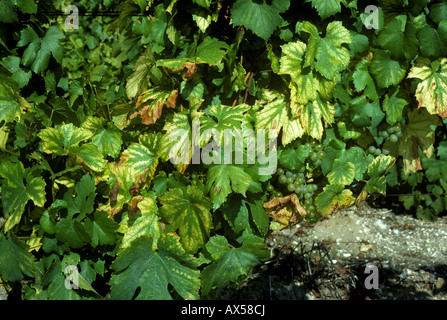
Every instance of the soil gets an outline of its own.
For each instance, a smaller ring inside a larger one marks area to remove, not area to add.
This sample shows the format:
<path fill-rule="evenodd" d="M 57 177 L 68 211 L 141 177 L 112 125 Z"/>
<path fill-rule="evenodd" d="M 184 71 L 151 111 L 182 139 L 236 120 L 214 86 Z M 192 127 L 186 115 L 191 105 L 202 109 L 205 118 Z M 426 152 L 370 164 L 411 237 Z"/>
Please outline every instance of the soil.
<path fill-rule="evenodd" d="M 219 291 L 219 299 L 276 300 L 441 300 L 447 300 L 447 216 L 441 217 L 435 222 L 422 221 L 407 214 L 398 214 L 403 208 L 393 209 L 374 208 L 364 201 L 359 208 L 354 207 L 342 210 L 314 224 L 301 223 L 270 234 L 266 242 L 271 251 L 271 259 L 256 268 L 240 288 L 228 287 Z M 374 271 L 364 270 L 369 266 L 375 266 Z"/>
<path fill-rule="evenodd" d="M 267 237 L 266 243 L 271 251 L 271 259 L 256 268 L 244 283 L 238 288 L 229 286 L 219 291 L 219 299 L 238 300 L 344 300 L 348 299 L 389 300 L 447 300 L 447 215 L 434 222 L 423 221 L 401 213 L 403 208 L 395 209 L 373 208 L 365 202 L 358 208 L 354 207 L 342 210 L 314 224 L 300 223 L 272 233 Z M 377 288 L 371 287 L 374 283 L 371 278 L 372 274 L 365 273 L 366 266 L 375 266 L 378 274 Z M 0 286 L 0 301 L 7 298 L 4 288 Z"/>

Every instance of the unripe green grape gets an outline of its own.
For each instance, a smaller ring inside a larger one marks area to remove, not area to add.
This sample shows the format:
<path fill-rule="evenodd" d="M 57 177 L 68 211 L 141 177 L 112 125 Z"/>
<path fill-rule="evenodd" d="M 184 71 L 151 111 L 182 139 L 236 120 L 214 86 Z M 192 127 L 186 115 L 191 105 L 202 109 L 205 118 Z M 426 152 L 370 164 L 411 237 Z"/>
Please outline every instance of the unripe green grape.
<path fill-rule="evenodd" d="M 313 195 L 309 192 L 307 192 L 304 194 L 304 198 L 306 199 L 310 199 L 312 196 Z"/>
<path fill-rule="evenodd" d="M 401 130 L 400 126 L 396 125 L 395 127 L 394 125 L 394 133 L 396 134 L 400 132 L 401 132 Z"/>
<path fill-rule="evenodd" d="M 322 162 L 321 159 L 319 159 L 314 163 L 315 167 L 316 167 L 320 166 Z"/>
<path fill-rule="evenodd" d="M 318 188 L 319 187 L 315 184 L 313 184 L 313 191 L 316 191 Z"/>
<path fill-rule="evenodd" d="M 284 170 L 282 168 L 278 168 L 276 172 L 279 176 L 284 174 Z"/>
<path fill-rule="evenodd" d="M 267 187 L 267 191 L 272 192 L 274 191 L 274 188 L 270 183 Z"/>
<path fill-rule="evenodd" d="M 303 175 L 305 171 L 305 167 L 303 166 L 302 166 L 299 171 L 299 173 L 303 173 Z"/>
<path fill-rule="evenodd" d="M 382 151 L 378 148 L 377 148 L 374 153 L 376 156 L 380 156 L 381 152 Z"/>
<path fill-rule="evenodd" d="M 301 184 L 297 178 L 294 182 L 295 186 L 298 187 L 301 185 Z"/>
<path fill-rule="evenodd" d="M 389 127 L 385 130 L 391 135 L 393 132 L 394 134 L 394 127 Z"/>
<path fill-rule="evenodd" d="M 286 179 L 286 183 L 289 184 L 293 184 L 294 182 L 294 178 L 290 176 L 291 177 L 287 177 Z"/>
<path fill-rule="evenodd" d="M 371 154 L 374 154 L 376 150 L 377 149 L 373 146 L 371 146 L 368 148 L 368 152 Z"/>
<path fill-rule="evenodd" d="M 275 194 L 275 197 L 279 198 L 284 196 L 283 195 L 280 191 L 276 191 L 278 192 L 275 192 L 274 196 Z"/>
<path fill-rule="evenodd" d="M 390 142 L 395 143 L 398 141 L 398 137 L 394 134 L 391 134 L 390 137 Z"/>
<path fill-rule="evenodd" d="M 312 162 L 313 162 L 317 161 L 318 157 L 317 153 L 313 153 L 311 157 Z"/>
<path fill-rule="evenodd" d="M 318 151 L 322 151 L 323 149 L 323 145 L 322 144 L 318 144 L 316 147 L 317 152 Z"/>
<path fill-rule="evenodd" d="M 382 131 L 380 135 L 385 139 L 389 138 L 389 135 L 387 131 Z"/>
<path fill-rule="evenodd" d="M 295 185 L 293 184 L 288 184 L 287 189 L 290 193 L 291 192 L 295 191 Z"/>
<path fill-rule="evenodd" d="M 295 192 L 298 193 L 302 193 L 302 189 L 301 186 L 296 186 L 295 184 Z"/>
<path fill-rule="evenodd" d="M 401 131 L 400 131 L 396 133 L 396 136 L 399 138 L 403 136 L 401 135 L 403 135 Z"/>
<path fill-rule="evenodd" d="M 289 171 L 286 171 L 285 175 L 287 176 L 285 177 L 292 177 L 293 176 L 293 172 Z"/>
<path fill-rule="evenodd" d="M 322 151 L 319 151 L 318 154 L 318 158 L 320 159 L 324 159 L 325 155 L 326 154 Z"/>
<path fill-rule="evenodd" d="M 287 181 L 287 179 L 285 175 L 283 174 L 284 175 L 280 175 L 278 179 L 278 182 L 282 184 L 285 184 Z"/>

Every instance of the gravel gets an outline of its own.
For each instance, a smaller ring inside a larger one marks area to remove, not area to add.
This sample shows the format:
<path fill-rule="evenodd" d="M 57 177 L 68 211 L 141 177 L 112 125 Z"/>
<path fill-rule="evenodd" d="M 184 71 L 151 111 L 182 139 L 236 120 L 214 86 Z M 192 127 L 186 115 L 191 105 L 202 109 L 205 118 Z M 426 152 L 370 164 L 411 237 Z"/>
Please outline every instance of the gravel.
<path fill-rule="evenodd" d="M 365 202 L 358 208 L 354 207 L 342 210 L 327 217 L 315 224 L 302 223 L 274 232 L 267 238 L 266 243 L 272 250 L 272 258 L 256 270 L 240 288 L 228 287 L 220 291 L 220 299 L 307 299 L 312 300 L 345 299 L 375 299 L 379 300 L 406 299 L 422 299 L 443 300 L 447 299 L 447 216 L 441 217 L 435 222 L 422 221 L 394 210 L 372 208 Z M 366 265 L 375 265 L 378 270 L 379 285 L 377 289 L 364 287 L 369 273 L 365 273 Z"/>

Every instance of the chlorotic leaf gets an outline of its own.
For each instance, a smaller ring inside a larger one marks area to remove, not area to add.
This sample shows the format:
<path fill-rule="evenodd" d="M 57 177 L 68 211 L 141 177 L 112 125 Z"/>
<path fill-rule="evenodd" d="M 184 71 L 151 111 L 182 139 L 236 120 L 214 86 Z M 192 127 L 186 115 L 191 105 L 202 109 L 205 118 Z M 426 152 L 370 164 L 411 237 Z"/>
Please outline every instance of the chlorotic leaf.
<path fill-rule="evenodd" d="M 318 210 L 323 216 L 336 212 L 340 209 L 344 207 L 349 207 L 353 202 L 353 198 L 352 193 L 349 189 L 345 189 L 343 184 L 331 184 L 324 187 L 324 191 L 317 196 L 315 200 L 315 203 Z"/>
<path fill-rule="evenodd" d="M 29 200 L 32 200 L 36 206 L 44 206 L 46 200 L 45 191 L 45 181 L 40 177 L 35 177 L 30 173 L 30 169 L 24 169 L 22 162 L 14 163 L 7 162 L 0 165 L 0 176 L 4 178 L 2 182 L 2 201 L 4 214 L 7 219 L 4 228 L 5 232 L 9 231 L 9 230 L 20 222 L 22 215 Z"/>
<path fill-rule="evenodd" d="M 447 110 L 447 57 L 430 63 L 430 59 L 420 58 L 416 65 L 411 68 L 408 78 L 416 78 L 422 80 L 417 86 L 415 96 L 419 104 L 419 108 L 426 108 L 429 113 L 443 115 Z"/>
<path fill-rule="evenodd" d="M 375 54 L 371 62 L 370 69 L 379 88 L 386 88 L 392 85 L 398 85 L 404 78 L 406 73 L 406 69 L 402 67 L 398 61 L 391 59 L 391 55 L 389 51 L 378 50 Z"/>
<path fill-rule="evenodd" d="M 171 224 L 173 228 L 178 229 L 182 244 L 186 251 L 194 253 L 204 245 L 208 239 L 210 231 L 212 227 L 212 217 L 210 211 L 212 205 L 210 201 L 206 199 L 201 191 L 196 187 L 188 187 L 186 192 L 178 188 L 172 189 L 158 197 L 162 206 L 160 209 L 160 214 L 165 221 Z"/>

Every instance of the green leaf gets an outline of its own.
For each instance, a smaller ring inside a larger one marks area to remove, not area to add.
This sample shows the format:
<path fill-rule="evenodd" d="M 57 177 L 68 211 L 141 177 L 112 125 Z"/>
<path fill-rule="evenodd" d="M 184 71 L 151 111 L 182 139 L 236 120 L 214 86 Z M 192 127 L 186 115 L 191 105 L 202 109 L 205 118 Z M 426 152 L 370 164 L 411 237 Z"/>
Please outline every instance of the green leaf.
<path fill-rule="evenodd" d="M 195 53 L 195 63 L 206 63 L 210 65 L 217 65 L 221 63 L 221 61 L 229 47 L 226 43 L 218 40 L 216 38 L 206 37 L 198 46 Z"/>
<path fill-rule="evenodd" d="M 22 29 L 21 38 L 17 45 L 21 47 L 29 44 L 25 50 L 22 57 L 22 63 L 26 66 L 30 66 L 32 71 L 39 74 L 47 68 L 52 55 L 58 62 L 61 62 L 63 50 L 63 47 L 59 45 L 59 41 L 64 38 L 64 34 L 56 27 L 52 26 L 47 31 L 43 39 L 41 40 L 31 27 L 23 30 Z"/>
<path fill-rule="evenodd" d="M 188 300 L 200 298 L 198 292 L 200 287 L 199 272 L 192 263 L 192 257 L 186 254 L 178 240 L 174 235 L 167 235 L 166 238 L 159 242 L 158 249 L 155 253 L 152 249 L 152 237 L 148 236 L 142 236 L 133 241 L 131 246 L 119 252 L 116 259 L 112 264 L 112 268 L 115 272 L 112 276 L 110 282 L 111 286 L 111 290 L 110 294 L 113 299 L 122 300 L 131 300 L 134 296 L 138 300 L 171 300 L 172 297 L 168 289 L 168 284 L 172 285 L 173 289 L 183 298 Z M 140 288 L 138 294 L 135 292 Z"/>
<path fill-rule="evenodd" d="M 210 211 L 212 205 L 210 201 L 206 199 L 201 191 L 196 187 L 187 187 L 186 192 L 178 188 L 172 189 L 158 197 L 161 204 L 160 213 L 164 220 L 170 224 L 174 229 L 178 229 L 182 244 L 187 252 L 194 253 L 204 245 L 208 239 L 212 225 L 212 217 Z"/>
<path fill-rule="evenodd" d="M 315 203 L 318 210 L 323 216 L 335 212 L 340 209 L 344 207 L 349 207 L 353 203 L 353 199 L 352 192 L 348 189 L 344 189 L 344 184 L 331 184 L 324 187 L 324 191 L 317 196 L 315 200 Z"/>
<path fill-rule="evenodd" d="M 204 269 L 201 274 L 202 284 L 202 294 L 206 295 L 214 288 L 222 288 L 233 282 L 236 282 L 241 276 L 248 275 L 254 266 L 258 265 L 264 259 L 268 258 L 268 250 L 263 251 L 258 248 L 265 247 L 262 238 L 254 237 L 244 241 L 241 247 L 235 248 L 231 248 L 225 238 L 221 236 L 215 236 L 210 239 L 210 243 L 214 243 L 219 245 L 207 245 L 207 249 L 216 261 Z"/>
<path fill-rule="evenodd" d="M 4 226 L 5 233 L 10 230 L 20 222 L 22 215 L 29 200 L 32 200 L 36 206 L 43 207 L 46 201 L 45 182 L 41 177 L 34 177 L 31 170 L 27 168 L 26 171 L 21 162 L 15 163 L 6 162 L 0 165 L 0 174 L 4 179 L 2 182 L 2 197 L 3 211 L 7 220 Z"/>
<path fill-rule="evenodd" d="M 68 210 L 68 215 L 67 217 L 71 219 L 75 214 L 79 214 L 76 218 L 80 221 L 84 219 L 85 216 L 93 211 L 94 203 L 96 194 L 95 181 L 94 177 L 87 174 L 85 174 L 76 185 L 74 189 L 76 193 L 76 197 L 74 197 L 70 191 L 67 191 L 64 196 L 64 200 L 66 201 L 66 206 Z"/>
<path fill-rule="evenodd" d="M 286 168 L 293 171 L 296 171 L 303 167 L 304 163 L 306 159 L 309 155 L 309 151 L 308 148 L 303 145 L 300 145 L 297 149 L 289 148 L 286 149 L 281 153 L 279 161 L 282 167 Z"/>
<path fill-rule="evenodd" d="M 402 58 L 409 59 L 413 59 L 418 52 L 418 41 L 416 35 L 417 30 L 413 23 L 407 22 L 407 17 L 404 15 L 399 15 L 385 25 L 385 26 L 381 31 L 378 37 L 378 43 L 382 48 L 390 51 L 393 57 L 400 59 Z"/>
<path fill-rule="evenodd" d="M 386 114 L 386 120 L 388 124 L 392 125 L 402 120 L 402 114 L 403 110 L 408 103 L 405 99 L 399 98 L 397 96 L 398 90 L 396 90 L 394 94 L 389 97 L 388 93 L 387 95 L 386 93 L 385 98 L 382 104 L 382 107 Z"/>
<path fill-rule="evenodd" d="M 376 89 L 374 81 L 370 74 L 368 69 L 370 62 L 366 60 L 362 60 L 356 65 L 356 69 L 352 76 L 354 85 L 356 90 L 360 91 L 364 90 L 364 94 L 372 100 L 378 99 L 378 95 Z"/>
<path fill-rule="evenodd" d="M 80 248 L 91 240 L 89 235 L 86 231 L 84 225 L 78 221 L 74 219 L 67 218 L 63 218 L 57 222 L 56 227 L 56 237 L 59 241 L 63 243 L 67 243 L 71 248 Z"/>
<path fill-rule="evenodd" d="M 447 50 L 447 45 L 445 33 L 446 29 L 446 21 L 444 21 L 442 26 L 441 24 L 437 30 L 433 28 L 428 25 L 426 25 L 418 31 L 418 37 L 420 44 L 420 50 L 423 56 L 441 57 L 443 53 Z"/>
<path fill-rule="evenodd" d="M 379 88 L 386 88 L 392 85 L 398 85 L 404 78 L 406 73 L 406 69 L 402 67 L 399 62 L 391 59 L 391 53 L 388 51 L 378 50 L 375 54 L 371 62 L 370 69 Z"/>
<path fill-rule="evenodd" d="M 322 19 L 326 19 L 328 17 L 340 12 L 341 11 L 341 7 L 340 2 L 342 2 L 342 0 L 306 0 L 306 2 L 311 2 L 313 7 L 318 11 L 318 13 Z"/>
<path fill-rule="evenodd" d="M 417 86 L 415 96 L 419 104 L 419 108 L 426 108 L 430 114 L 441 114 L 447 112 L 447 58 L 443 58 L 430 63 L 430 59 L 422 58 L 417 61 L 416 65 L 412 67 L 407 77 L 410 78 L 416 78 L 422 80 Z"/>
<path fill-rule="evenodd" d="M 85 227 L 86 231 L 89 235 L 91 240 L 91 245 L 95 248 L 99 245 L 114 245 L 116 241 L 117 235 L 116 231 L 117 231 L 119 224 L 107 216 L 109 215 L 105 212 L 96 211 L 93 216 L 93 220 L 91 216 L 85 223 Z"/>
<path fill-rule="evenodd" d="M 23 280 L 25 275 L 32 277 L 35 269 L 34 262 L 35 264 L 35 258 L 29 251 L 29 246 L 18 239 L 13 235 L 7 239 L 1 232 L 0 235 L 0 277 L 4 280 L 13 282 Z"/>
<path fill-rule="evenodd" d="M 233 5 L 231 9 L 231 18 L 235 26 L 243 25 L 264 40 L 268 40 L 276 28 L 281 24 L 282 20 L 280 14 L 286 11 L 290 5 L 290 0 L 267 1 L 263 0 L 259 1 L 249 0 L 237 0 Z"/>
<path fill-rule="evenodd" d="M 91 143 L 86 143 L 80 146 L 74 146 L 72 149 L 73 153 L 79 160 L 87 165 L 91 169 L 98 172 L 102 171 L 107 163 L 100 152 L 96 146 Z"/>

